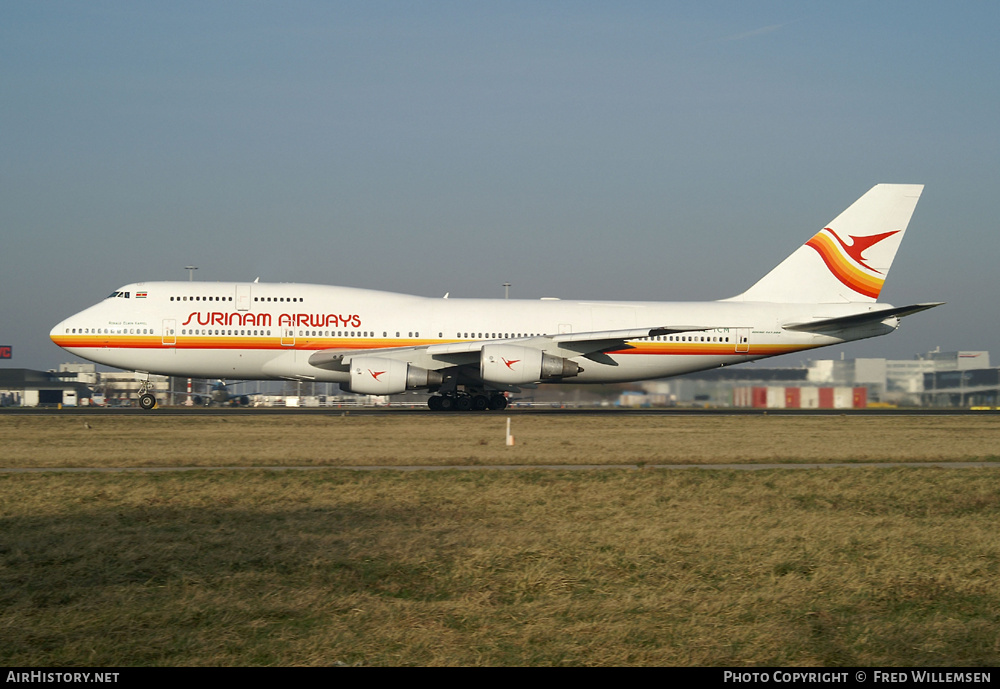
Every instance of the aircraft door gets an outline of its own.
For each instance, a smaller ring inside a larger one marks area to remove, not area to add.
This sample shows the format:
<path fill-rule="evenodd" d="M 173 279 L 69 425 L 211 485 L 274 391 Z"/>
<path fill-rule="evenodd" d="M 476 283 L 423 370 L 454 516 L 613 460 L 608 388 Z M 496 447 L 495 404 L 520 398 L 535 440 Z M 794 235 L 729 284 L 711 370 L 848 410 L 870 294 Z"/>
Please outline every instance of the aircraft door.
<path fill-rule="evenodd" d="M 248 284 L 238 284 L 236 287 L 236 307 L 237 311 L 249 311 L 251 307 L 251 295 L 252 285 Z"/>
<path fill-rule="evenodd" d="M 283 327 L 281 330 L 281 345 L 291 347 L 295 345 L 295 333 L 293 328 L 289 327 Z"/>
<path fill-rule="evenodd" d="M 163 327 L 161 340 L 162 344 L 172 346 L 176 345 L 176 319 L 164 319 L 161 326 Z"/>
<path fill-rule="evenodd" d="M 750 328 L 735 328 L 736 340 L 735 353 L 748 353 L 749 351 Z"/>

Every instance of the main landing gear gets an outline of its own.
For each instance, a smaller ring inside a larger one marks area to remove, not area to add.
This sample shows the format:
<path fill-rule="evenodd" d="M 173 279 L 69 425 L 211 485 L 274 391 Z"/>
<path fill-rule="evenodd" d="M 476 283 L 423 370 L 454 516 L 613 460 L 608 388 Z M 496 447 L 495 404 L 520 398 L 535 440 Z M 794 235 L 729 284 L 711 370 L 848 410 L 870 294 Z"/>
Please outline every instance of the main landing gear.
<path fill-rule="evenodd" d="M 508 405 L 507 398 L 502 394 L 496 394 L 489 396 L 482 394 L 472 394 L 460 393 L 456 394 L 432 395 L 428 400 L 428 408 L 432 411 L 479 411 L 492 410 L 497 411 L 505 409 Z"/>

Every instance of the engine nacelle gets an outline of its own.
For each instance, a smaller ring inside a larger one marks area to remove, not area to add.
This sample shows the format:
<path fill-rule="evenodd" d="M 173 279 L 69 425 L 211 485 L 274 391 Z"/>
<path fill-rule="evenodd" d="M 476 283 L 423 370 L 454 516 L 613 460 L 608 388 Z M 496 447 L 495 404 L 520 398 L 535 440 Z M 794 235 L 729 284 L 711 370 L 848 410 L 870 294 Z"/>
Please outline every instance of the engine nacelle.
<path fill-rule="evenodd" d="M 377 395 L 388 395 L 401 393 L 408 389 L 422 388 L 441 384 L 443 380 L 442 373 L 414 366 L 402 361 L 378 357 L 352 357 L 350 364 L 350 382 L 341 384 L 342 389 L 353 393 Z"/>
<path fill-rule="evenodd" d="M 512 385 L 527 384 L 547 379 L 572 377 L 577 375 L 583 370 L 579 365 L 567 359 L 544 353 L 536 348 L 513 345 L 494 344 L 483 346 L 481 351 L 480 374 L 484 381 Z"/>

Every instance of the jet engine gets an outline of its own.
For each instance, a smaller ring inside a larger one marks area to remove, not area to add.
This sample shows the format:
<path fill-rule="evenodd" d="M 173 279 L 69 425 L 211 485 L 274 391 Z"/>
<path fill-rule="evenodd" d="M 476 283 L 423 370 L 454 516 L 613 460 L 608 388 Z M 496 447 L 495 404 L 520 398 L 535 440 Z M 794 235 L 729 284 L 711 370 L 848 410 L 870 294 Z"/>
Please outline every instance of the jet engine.
<path fill-rule="evenodd" d="M 514 345 L 496 344 L 483 346 L 481 351 L 480 374 L 484 381 L 512 385 L 527 384 L 550 378 L 566 378 L 578 375 L 583 369 L 576 363 L 564 358 L 544 353 L 539 349 Z"/>
<path fill-rule="evenodd" d="M 414 366 L 402 361 L 378 357 L 353 357 L 350 363 L 350 382 L 341 384 L 341 388 L 349 392 L 362 394 L 383 395 L 398 394 L 408 389 L 423 388 L 441 384 L 443 380 L 442 373 Z"/>

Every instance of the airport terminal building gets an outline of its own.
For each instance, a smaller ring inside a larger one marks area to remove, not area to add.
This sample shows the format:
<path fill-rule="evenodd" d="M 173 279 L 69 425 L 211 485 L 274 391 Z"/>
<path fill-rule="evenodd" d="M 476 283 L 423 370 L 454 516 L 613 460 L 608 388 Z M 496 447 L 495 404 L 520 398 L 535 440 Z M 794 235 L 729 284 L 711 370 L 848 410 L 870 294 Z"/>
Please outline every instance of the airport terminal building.
<path fill-rule="evenodd" d="M 25 369 L 0 369 L 0 406 L 50 407 L 101 406 L 130 406 L 136 398 L 141 376 L 131 372 L 97 372 L 95 364 L 83 363 L 67 363 L 59 366 L 58 370 L 40 371 Z M 157 400 L 163 403 L 167 403 L 168 379 L 163 376 L 148 376 L 156 391 Z"/>
<path fill-rule="evenodd" d="M 88 383 L 64 378 L 53 372 L 45 372 L 19 368 L 0 368 L 0 407 L 15 406 L 57 406 L 62 405 L 75 406 L 81 403 L 88 403 L 92 396 L 92 388 Z"/>
<path fill-rule="evenodd" d="M 871 406 L 984 407 L 1000 407 L 1000 369 L 990 367 L 988 351 L 972 351 L 930 352 L 910 360 L 894 360 L 869 358 L 810 361 L 807 366 L 792 368 L 765 368 L 752 365 L 710 370 L 654 384 L 658 393 L 668 384 L 675 403 L 725 407 L 802 408 L 847 408 Z"/>

